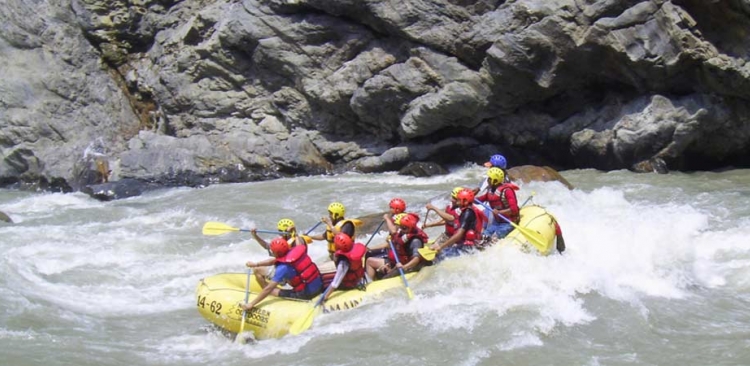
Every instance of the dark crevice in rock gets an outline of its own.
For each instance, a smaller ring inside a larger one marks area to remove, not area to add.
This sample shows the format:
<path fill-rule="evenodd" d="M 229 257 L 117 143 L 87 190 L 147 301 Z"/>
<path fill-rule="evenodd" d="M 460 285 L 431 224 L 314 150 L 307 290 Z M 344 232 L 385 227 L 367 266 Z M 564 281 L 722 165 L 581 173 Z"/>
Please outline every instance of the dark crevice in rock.
<path fill-rule="evenodd" d="M 750 58 L 750 22 L 750 6 L 745 2 L 731 0 L 723 1 L 689 0 L 675 0 L 674 3 L 684 8 L 696 21 L 695 28 L 699 29 L 704 38 L 710 42 L 721 52 L 732 57 L 736 57 L 745 59 Z"/>

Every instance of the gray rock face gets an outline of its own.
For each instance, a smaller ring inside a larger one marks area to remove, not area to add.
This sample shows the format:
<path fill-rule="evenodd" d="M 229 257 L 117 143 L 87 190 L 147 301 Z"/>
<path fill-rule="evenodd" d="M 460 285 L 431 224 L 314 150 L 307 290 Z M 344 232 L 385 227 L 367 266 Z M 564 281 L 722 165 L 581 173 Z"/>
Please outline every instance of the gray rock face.
<path fill-rule="evenodd" d="M 324 174 L 349 169 L 371 172 L 400 169 L 415 160 L 449 164 L 457 160 L 484 161 L 487 151 L 503 151 L 518 165 L 527 164 L 649 171 L 712 169 L 730 165 L 750 167 L 750 114 L 748 110 L 750 90 L 750 3 L 746 0 L 703 1 L 631 0 L 555 0 L 481 1 L 283 0 L 157 0 L 14 0 L 0 9 L 0 185 L 59 180 L 73 188 L 130 178 L 162 185 L 199 185 L 256 180 L 299 174 Z"/>

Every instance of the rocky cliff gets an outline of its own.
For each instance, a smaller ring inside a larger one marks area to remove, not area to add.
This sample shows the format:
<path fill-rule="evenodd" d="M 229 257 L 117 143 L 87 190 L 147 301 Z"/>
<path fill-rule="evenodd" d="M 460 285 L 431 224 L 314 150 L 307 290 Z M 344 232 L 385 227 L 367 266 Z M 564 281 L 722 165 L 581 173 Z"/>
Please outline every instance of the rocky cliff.
<path fill-rule="evenodd" d="M 296 174 L 318 174 L 349 169 L 371 172 L 399 169 L 411 161 L 434 161 L 439 163 L 480 162 L 495 151 L 505 153 L 511 165 L 546 164 L 561 168 L 651 169 L 653 161 L 672 170 L 714 169 L 729 166 L 749 166 L 750 138 L 750 1 L 746 0 L 508 0 L 243 0 L 9 0 L 0 9 L 0 183 L 40 182 L 67 190 L 109 179 L 133 178 L 163 185 L 189 185 L 256 180 Z"/>

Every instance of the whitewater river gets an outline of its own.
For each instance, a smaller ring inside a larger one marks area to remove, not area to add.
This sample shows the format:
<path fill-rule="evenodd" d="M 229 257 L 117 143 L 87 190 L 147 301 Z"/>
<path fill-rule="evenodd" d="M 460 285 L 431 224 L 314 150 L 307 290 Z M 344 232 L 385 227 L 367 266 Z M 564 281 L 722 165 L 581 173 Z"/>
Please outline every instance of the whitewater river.
<path fill-rule="evenodd" d="M 242 228 L 274 229 L 277 219 L 289 216 L 302 228 L 312 227 L 334 199 L 346 204 L 348 218 L 384 211 L 391 197 L 404 197 L 410 209 L 422 211 L 428 198 L 438 197 L 458 185 L 476 186 L 486 171 L 479 166 L 455 168 L 449 176 L 416 178 L 387 174 L 350 174 L 214 186 L 202 189 L 168 189 L 114 202 L 98 202 L 83 194 L 47 194 L 0 190 L 0 209 L 17 223 L 0 225 L 0 365 L 33 365 L 497 365 L 750 365 L 750 170 L 708 173 L 656 175 L 586 170 L 562 172 L 577 189 L 568 190 L 558 183 L 537 183 L 521 186 L 521 202 L 534 192 L 534 202 L 548 208 L 561 222 L 568 248 L 563 256 L 540 257 L 523 253 L 511 246 L 497 246 L 479 254 L 444 262 L 424 281 L 411 285 L 416 299 L 409 301 L 402 290 L 389 293 L 380 301 L 353 310 L 321 315 L 311 330 L 298 336 L 240 346 L 208 324 L 196 311 L 195 288 L 200 278 L 225 271 L 243 272 L 245 261 L 267 258 L 264 252 L 245 232 L 203 237 L 201 228 L 206 221 L 218 221 Z M 325 256 L 325 245 L 312 245 L 313 258 Z"/>

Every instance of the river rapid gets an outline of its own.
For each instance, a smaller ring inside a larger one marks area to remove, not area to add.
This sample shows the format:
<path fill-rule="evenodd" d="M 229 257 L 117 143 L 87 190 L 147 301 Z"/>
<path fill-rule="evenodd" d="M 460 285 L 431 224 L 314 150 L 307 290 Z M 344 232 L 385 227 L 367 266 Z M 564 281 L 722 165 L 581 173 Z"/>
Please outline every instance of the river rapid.
<path fill-rule="evenodd" d="M 0 364 L 5 365 L 394 365 L 750 365 L 750 170 L 659 175 L 583 170 L 561 172 L 577 188 L 570 191 L 557 182 L 524 184 L 518 194 L 521 203 L 533 193 L 533 202 L 549 209 L 561 223 L 567 246 L 565 254 L 542 257 L 524 253 L 514 246 L 495 246 L 481 253 L 443 262 L 425 280 L 411 285 L 416 298 L 410 302 L 401 290 L 353 310 L 320 315 L 311 330 L 297 336 L 239 346 L 203 319 L 196 310 L 195 289 L 200 278 L 223 272 L 244 272 L 244 262 L 268 257 L 246 232 L 204 237 L 200 229 L 206 221 L 218 221 L 242 228 L 274 229 L 277 219 L 291 217 L 301 229 L 312 227 L 326 212 L 327 205 L 335 200 L 345 203 L 348 218 L 384 211 L 391 197 L 404 197 L 410 211 L 423 212 L 429 198 L 441 206 L 454 185 L 476 186 L 487 170 L 477 166 L 454 167 L 449 175 L 427 178 L 404 177 L 393 174 L 353 174 L 286 179 L 264 182 L 162 190 L 119 201 L 99 202 L 81 193 L 55 194 L 0 190 L 0 207 L 16 224 L 0 224 Z M 326 256 L 325 245 L 317 243 L 310 248 L 314 259 Z"/>

